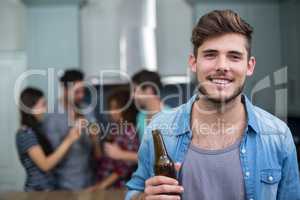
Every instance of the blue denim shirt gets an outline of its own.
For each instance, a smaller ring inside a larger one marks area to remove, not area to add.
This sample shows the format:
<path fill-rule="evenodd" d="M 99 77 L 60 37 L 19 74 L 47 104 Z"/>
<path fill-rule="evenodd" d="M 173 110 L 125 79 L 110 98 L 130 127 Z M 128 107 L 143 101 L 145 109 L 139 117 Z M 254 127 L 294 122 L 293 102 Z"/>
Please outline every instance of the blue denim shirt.
<path fill-rule="evenodd" d="M 240 158 L 245 184 L 246 200 L 293 200 L 300 199 L 300 187 L 298 165 L 295 145 L 290 130 L 284 122 L 265 111 L 255 106 L 243 94 L 243 100 L 247 113 L 247 124 L 240 147 Z M 151 131 L 154 129 L 160 129 L 168 152 L 174 161 L 182 163 L 184 159 L 192 139 L 192 132 L 190 126 L 190 120 L 192 105 L 197 97 L 195 94 L 187 103 L 180 106 L 174 110 L 157 114 L 148 126 L 138 153 L 138 167 L 131 179 L 127 184 L 128 190 L 125 200 L 129 200 L 134 195 L 139 192 L 143 192 L 146 180 L 154 175 L 153 165 L 154 163 L 154 149 Z"/>

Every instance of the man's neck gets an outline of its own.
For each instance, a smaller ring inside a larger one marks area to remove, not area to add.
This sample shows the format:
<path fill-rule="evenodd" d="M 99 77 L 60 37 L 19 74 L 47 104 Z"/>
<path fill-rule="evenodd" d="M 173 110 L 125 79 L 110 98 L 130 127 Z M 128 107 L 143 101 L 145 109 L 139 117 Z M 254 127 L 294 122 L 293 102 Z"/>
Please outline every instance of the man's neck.
<path fill-rule="evenodd" d="M 230 101 L 231 102 L 216 103 L 204 98 L 199 98 L 195 103 L 193 107 L 196 115 L 204 119 L 202 120 L 208 123 L 211 121 L 213 122 L 217 119 L 224 119 L 225 121 L 234 123 L 235 122 L 239 119 L 241 119 L 240 116 L 245 114 L 244 111 L 244 106 L 242 102 L 242 97 L 241 93 L 240 95 Z"/>
<path fill-rule="evenodd" d="M 63 96 L 59 98 L 60 105 L 66 110 L 68 110 L 69 104 L 67 99 Z"/>
<path fill-rule="evenodd" d="M 246 123 L 246 112 L 243 104 L 241 100 L 241 95 L 240 95 L 228 103 L 224 103 L 223 105 L 214 103 L 200 97 L 193 105 L 191 117 L 191 125 L 193 133 L 193 143 L 198 143 L 200 147 L 211 149 L 217 149 L 222 148 L 228 146 L 234 142 L 242 136 Z"/>

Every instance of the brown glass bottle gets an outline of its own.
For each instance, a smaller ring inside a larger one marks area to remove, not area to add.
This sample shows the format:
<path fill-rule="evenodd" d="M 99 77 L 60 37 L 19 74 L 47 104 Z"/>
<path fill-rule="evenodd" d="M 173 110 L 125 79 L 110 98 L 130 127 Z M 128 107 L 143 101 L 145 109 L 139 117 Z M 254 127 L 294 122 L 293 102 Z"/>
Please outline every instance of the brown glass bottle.
<path fill-rule="evenodd" d="M 176 172 L 174 163 L 168 154 L 166 148 L 161 134 L 159 130 L 153 130 L 152 133 L 154 143 L 155 159 L 154 168 L 154 172 L 156 176 L 160 175 L 161 176 L 165 176 L 176 179 Z"/>

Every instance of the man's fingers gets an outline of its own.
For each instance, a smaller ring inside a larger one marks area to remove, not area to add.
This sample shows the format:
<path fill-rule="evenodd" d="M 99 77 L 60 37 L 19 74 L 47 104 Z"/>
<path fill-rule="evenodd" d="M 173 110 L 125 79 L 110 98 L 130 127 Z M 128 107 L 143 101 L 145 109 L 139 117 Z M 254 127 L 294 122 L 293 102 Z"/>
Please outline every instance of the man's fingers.
<path fill-rule="evenodd" d="M 180 196 L 176 195 L 157 195 L 155 196 L 148 196 L 144 199 L 149 200 L 180 200 Z"/>
<path fill-rule="evenodd" d="M 175 170 L 179 172 L 182 165 L 182 164 L 178 162 L 176 163 L 175 164 Z"/>
<path fill-rule="evenodd" d="M 166 194 L 173 194 L 171 193 L 180 194 L 183 192 L 183 187 L 178 185 L 160 185 L 158 186 L 150 186 L 145 188 L 145 193 L 148 195 Z"/>
<path fill-rule="evenodd" d="M 177 185 L 179 184 L 177 180 L 175 179 L 164 176 L 155 176 L 149 179 L 145 182 L 146 187 L 149 186 L 155 186 L 164 184 L 169 185 Z"/>

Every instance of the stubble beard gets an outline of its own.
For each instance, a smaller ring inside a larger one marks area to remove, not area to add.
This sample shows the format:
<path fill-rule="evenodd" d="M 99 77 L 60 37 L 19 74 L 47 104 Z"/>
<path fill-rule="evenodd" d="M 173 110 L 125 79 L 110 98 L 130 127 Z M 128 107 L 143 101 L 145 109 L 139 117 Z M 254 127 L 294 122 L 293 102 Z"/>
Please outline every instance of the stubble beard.
<path fill-rule="evenodd" d="M 243 92 L 245 84 L 245 80 L 241 85 L 234 90 L 233 94 L 228 97 L 223 98 L 215 98 L 211 97 L 205 88 L 206 87 L 201 86 L 201 84 L 199 84 L 198 89 L 198 91 L 202 97 L 203 98 L 208 101 L 217 106 L 217 107 L 221 107 L 227 104 L 228 104 L 233 101 Z"/>

